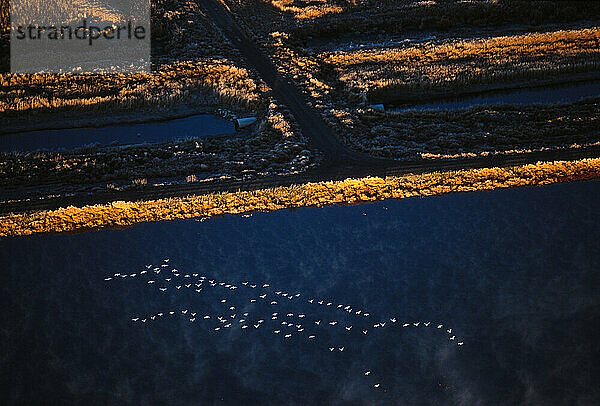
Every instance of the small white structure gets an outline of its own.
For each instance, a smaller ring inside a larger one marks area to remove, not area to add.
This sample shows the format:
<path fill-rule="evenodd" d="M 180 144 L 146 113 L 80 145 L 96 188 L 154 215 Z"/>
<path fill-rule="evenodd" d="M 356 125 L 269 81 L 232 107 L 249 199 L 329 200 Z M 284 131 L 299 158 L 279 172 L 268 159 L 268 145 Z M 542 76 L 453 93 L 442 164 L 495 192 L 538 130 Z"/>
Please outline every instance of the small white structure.
<path fill-rule="evenodd" d="M 257 117 L 247 117 L 245 118 L 240 118 L 235 120 L 235 125 L 236 131 L 249 126 L 253 124 L 257 121 Z"/>

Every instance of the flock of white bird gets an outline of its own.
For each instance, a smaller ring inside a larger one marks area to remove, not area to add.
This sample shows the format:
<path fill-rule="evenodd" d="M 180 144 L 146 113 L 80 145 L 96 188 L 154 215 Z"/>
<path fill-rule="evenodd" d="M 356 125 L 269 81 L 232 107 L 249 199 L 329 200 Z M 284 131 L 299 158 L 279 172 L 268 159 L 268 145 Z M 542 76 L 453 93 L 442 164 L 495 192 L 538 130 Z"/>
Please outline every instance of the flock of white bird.
<path fill-rule="evenodd" d="M 209 289 L 222 298 L 218 299 L 223 309 L 222 314 L 203 313 L 192 309 L 167 310 L 148 315 L 139 315 L 131 318 L 131 322 L 142 324 L 173 316 L 184 317 L 191 323 L 200 323 L 207 329 L 216 333 L 236 329 L 243 331 L 268 330 L 286 340 L 302 338 L 319 344 L 319 334 L 328 329 L 328 338 L 334 332 L 350 335 L 368 335 L 380 330 L 392 328 L 430 328 L 445 334 L 449 342 L 461 346 L 465 343 L 453 331 L 442 323 L 435 323 L 431 321 L 402 321 L 397 317 L 377 318 L 365 309 L 323 298 L 306 297 L 300 293 L 292 293 L 274 288 L 268 283 L 257 283 L 245 281 L 238 284 L 221 281 L 196 273 L 185 273 L 170 265 L 167 257 L 160 265 L 147 265 L 141 271 L 133 273 L 116 273 L 103 279 L 107 281 L 136 278 L 145 279 L 147 284 L 162 294 L 172 291 L 180 291 L 185 290 L 201 294 Z M 338 314 L 338 317 L 318 316 L 318 312 L 290 312 L 282 310 L 286 305 L 299 302 L 307 306 L 318 307 Z M 252 317 L 249 307 L 257 306 L 266 303 L 273 311 L 261 317 Z M 330 352 L 344 352 L 347 345 L 325 343 L 324 347 Z M 373 387 L 379 390 L 388 391 L 377 379 L 371 381 Z M 239 301 L 244 295 L 226 295 L 233 292 L 241 293 L 242 288 L 247 294 L 243 303 Z M 366 369 L 363 376 L 370 377 L 372 372 Z M 341 319 L 339 313 L 345 314 Z"/>

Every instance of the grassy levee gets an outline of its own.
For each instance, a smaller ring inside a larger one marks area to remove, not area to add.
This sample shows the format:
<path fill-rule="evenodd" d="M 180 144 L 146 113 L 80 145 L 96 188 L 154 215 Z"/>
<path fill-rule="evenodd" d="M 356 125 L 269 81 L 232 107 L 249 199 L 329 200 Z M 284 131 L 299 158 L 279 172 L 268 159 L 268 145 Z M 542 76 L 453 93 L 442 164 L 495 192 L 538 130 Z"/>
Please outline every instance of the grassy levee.
<path fill-rule="evenodd" d="M 597 72 L 600 61 L 600 28 L 594 27 L 588 29 L 555 31 L 543 33 L 533 33 L 477 39 L 429 42 L 422 44 L 381 49 L 371 49 L 347 52 L 325 52 L 319 56 L 324 64 L 329 65 L 331 71 L 337 72 L 339 80 L 350 93 L 368 92 L 370 101 L 387 102 L 416 93 L 438 89 L 467 89 L 476 84 L 489 84 L 522 80 L 531 81 L 556 76 L 587 72 Z"/>
<path fill-rule="evenodd" d="M 522 186 L 543 185 L 568 181 L 600 179 L 600 158 L 575 161 L 561 161 L 506 168 L 491 168 L 382 178 L 349 179 L 337 182 L 325 182 L 244 192 L 212 194 L 182 198 L 135 202 L 115 202 L 110 204 L 81 207 L 71 207 L 25 214 L 10 214 L 0 218 L 0 236 L 15 236 L 39 233 L 54 233 L 80 231 L 100 228 L 129 226 L 140 222 L 159 221 L 262 211 L 267 212 L 288 208 L 309 207 L 319 207 L 337 204 L 352 204 L 389 199 L 400 199 L 409 197 L 438 195 L 453 192 L 464 192 Z"/>

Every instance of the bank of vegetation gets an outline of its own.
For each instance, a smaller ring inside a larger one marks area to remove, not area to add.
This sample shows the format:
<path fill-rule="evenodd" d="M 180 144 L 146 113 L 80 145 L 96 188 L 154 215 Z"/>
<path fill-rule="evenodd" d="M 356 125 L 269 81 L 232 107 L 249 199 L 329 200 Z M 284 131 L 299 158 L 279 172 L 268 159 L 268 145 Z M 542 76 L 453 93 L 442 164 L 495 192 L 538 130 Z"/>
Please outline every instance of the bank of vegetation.
<path fill-rule="evenodd" d="M 600 65 L 600 27 L 578 30 L 566 30 L 472 39 L 461 39 L 437 41 L 381 49 L 377 48 L 346 52 L 326 52 L 318 55 L 328 70 L 336 73 L 336 78 L 343 86 L 345 91 L 355 94 L 365 94 L 369 102 L 392 102 L 409 97 L 414 98 L 425 92 L 445 90 L 455 92 L 482 84 L 507 83 L 526 80 L 530 86 L 537 80 L 586 72 L 597 72 Z"/>
<path fill-rule="evenodd" d="M 492 168 L 381 178 L 350 179 L 338 182 L 325 182 L 244 192 L 212 194 L 192 197 L 136 202 L 122 202 L 78 208 L 72 207 L 26 214 L 11 214 L 0 217 L 0 236 L 15 236 L 50 232 L 55 233 L 112 227 L 128 226 L 142 222 L 195 218 L 255 212 L 268 212 L 281 209 L 312 206 L 319 207 L 336 204 L 353 204 L 380 200 L 444 194 L 452 192 L 463 192 L 522 186 L 544 185 L 561 182 L 596 179 L 600 178 L 600 159 L 587 159 L 578 161 L 564 161 L 507 168 Z"/>

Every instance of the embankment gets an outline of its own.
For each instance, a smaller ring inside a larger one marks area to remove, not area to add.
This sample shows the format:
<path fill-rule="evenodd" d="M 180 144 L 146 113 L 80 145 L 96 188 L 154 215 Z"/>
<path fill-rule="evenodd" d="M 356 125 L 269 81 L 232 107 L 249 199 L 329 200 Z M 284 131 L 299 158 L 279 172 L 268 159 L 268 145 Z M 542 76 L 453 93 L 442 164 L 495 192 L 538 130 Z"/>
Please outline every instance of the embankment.
<path fill-rule="evenodd" d="M 123 227 L 142 222 L 181 219 L 274 210 L 312 206 L 319 207 L 336 204 L 353 204 L 393 198 L 398 199 L 410 197 L 438 195 L 453 192 L 465 192 L 510 187 L 544 185 L 561 182 L 600 179 L 600 158 L 575 161 L 561 161 L 506 168 L 490 168 L 382 178 L 349 179 L 338 182 L 324 182 L 246 192 L 212 194 L 151 201 L 129 202 L 116 202 L 105 205 L 88 206 L 80 208 L 71 207 L 25 214 L 12 214 L 0 217 L 0 236 L 15 236 L 39 233 L 60 233 L 112 227 Z"/>

